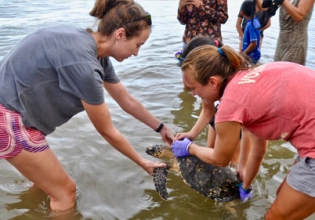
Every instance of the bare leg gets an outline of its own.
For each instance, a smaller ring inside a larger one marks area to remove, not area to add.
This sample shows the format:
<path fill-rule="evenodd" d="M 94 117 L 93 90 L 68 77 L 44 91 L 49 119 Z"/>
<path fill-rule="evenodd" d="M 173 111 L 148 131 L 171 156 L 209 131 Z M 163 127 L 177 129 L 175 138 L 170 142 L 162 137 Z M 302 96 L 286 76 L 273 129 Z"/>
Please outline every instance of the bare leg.
<path fill-rule="evenodd" d="M 277 193 L 279 193 L 276 199 L 266 214 L 265 219 L 268 220 L 275 220 L 273 219 L 282 220 L 291 220 L 304 219 L 310 215 L 315 212 L 315 207 L 314 205 L 315 201 L 315 197 L 311 197 L 303 193 L 297 191 L 291 188 L 287 183 L 285 179 L 281 186 L 281 190 Z"/>
<path fill-rule="evenodd" d="M 286 180 L 286 179 L 285 177 L 282 183 L 281 183 L 277 190 L 276 195 L 278 195 L 281 190 L 281 189 L 283 185 Z M 297 163 L 296 159 L 292 165 L 296 164 Z"/>
<path fill-rule="evenodd" d="M 46 193 L 47 193 L 50 198 L 50 205 L 52 210 L 65 210 L 69 209 L 73 207 L 75 203 L 76 187 L 75 183 L 67 173 L 55 155 L 50 148 L 42 152 L 34 153 L 28 152 L 24 150 L 18 155 L 12 158 L 7 159 L 8 163 L 9 162 L 27 178 Z"/>

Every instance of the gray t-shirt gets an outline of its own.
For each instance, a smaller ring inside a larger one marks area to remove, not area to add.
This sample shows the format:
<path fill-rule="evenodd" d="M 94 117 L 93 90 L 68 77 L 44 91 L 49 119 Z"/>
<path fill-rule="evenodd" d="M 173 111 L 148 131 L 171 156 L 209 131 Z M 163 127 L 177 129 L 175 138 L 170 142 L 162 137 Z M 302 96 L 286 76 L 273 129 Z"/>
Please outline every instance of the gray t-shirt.
<path fill-rule="evenodd" d="M 95 41 L 91 34 L 84 29 L 65 26 L 58 26 L 41 29 L 29 35 L 22 40 L 0 62 L 0 103 L 8 109 L 19 112 L 22 116 L 23 122 L 27 127 L 32 127 L 38 129 L 46 135 L 54 131 L 56 127 L 65 123 L 76 114 L 84 110 L 81 100 L 93 105 L 98 105 L 104 103 L 104 91 L 103 82 L 118 83 L 119 79 L 115 73 L 113 66 L 108 58 L 97 59 L 97 46 Z"/>

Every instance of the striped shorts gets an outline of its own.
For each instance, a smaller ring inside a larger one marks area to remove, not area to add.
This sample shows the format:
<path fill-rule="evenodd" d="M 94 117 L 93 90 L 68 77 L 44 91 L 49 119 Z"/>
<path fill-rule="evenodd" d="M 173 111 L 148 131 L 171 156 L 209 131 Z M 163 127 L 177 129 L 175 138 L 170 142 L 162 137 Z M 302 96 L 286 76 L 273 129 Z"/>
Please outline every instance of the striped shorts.
<path fill-rule="evenodd" d="M 40 152 L 50 147 L 46 142 L 45 135 L 37 129 L 25 127 L 22 121 L 22 118 L 20 114 L 16 112 L 7 109 L 0 104 L 0 158 L 8 158 L 13 157 L 19 154 L 23 149 L 29 152 Z"/>

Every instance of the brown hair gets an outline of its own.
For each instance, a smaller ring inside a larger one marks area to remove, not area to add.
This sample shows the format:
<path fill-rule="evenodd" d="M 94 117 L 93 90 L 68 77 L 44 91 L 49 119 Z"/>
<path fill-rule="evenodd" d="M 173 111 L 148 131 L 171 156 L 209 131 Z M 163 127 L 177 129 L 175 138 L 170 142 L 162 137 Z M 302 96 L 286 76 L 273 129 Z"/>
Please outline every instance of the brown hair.
<path fill-rule="evenodd" d="M 201 36 L 193 38 L 187 45 L 186 45 L 182 51 L 183 52 L 177 52 L 175 55 L 175 59 L 176 57 L 179 61 L 179 66 L 181 66 L 183 61 L 185 60 L 185 58 L 188 54 L 191 51 L 197 47 L 205 45 L 212 45 L 218 47 L 222 47 L 223 45 L 224 44 L 220 41 L 216 39 L 211 38 L 211 37 L 204 36 Z"/>
<path fill-rule="evenodd" d="M 120 28 L 124 28 L 126 33 L 126 38 L 131 38 L 139 35 L 141 31 L 147 28 L 150 28 L 152 24 L 150 14 L 145 11 L 140 5 L 132 0 L 96 0 L 93 8 L 90 12 L 90 15 L 98 19 L 97 21 L 98 25 L 97 31 L 106 36 L 110 36 L 116 29 Z"/>
<path fill-rule="evenodd" d="M 195 80 L 202 85 L 207 85 L 208 81 L 211 76 L 217 75 L 222 77 L 224 81 L 224 88 L 229 77 L 234 74 L 241 70 L 249 69 L 249 64 L 243 56 L 239 54 L 232 48 L 226 45 L 224 45 L 220 48 L 210 45 L 203 45 L 205 46 L 200 46 L 192 50 L 187 56 L 181 66 L 182 71 L 189 69 L 193 70 Z"/>

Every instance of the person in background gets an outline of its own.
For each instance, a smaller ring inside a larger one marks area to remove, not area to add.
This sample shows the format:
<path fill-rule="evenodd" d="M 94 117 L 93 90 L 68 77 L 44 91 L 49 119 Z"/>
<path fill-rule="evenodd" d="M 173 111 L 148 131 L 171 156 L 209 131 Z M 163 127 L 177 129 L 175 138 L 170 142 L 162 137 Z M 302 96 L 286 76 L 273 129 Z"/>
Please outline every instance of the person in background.
<path fill-rule="evenodd" d="M 120 62 L 133 55 L 137 56 L 140 48 L 147 40 L 151 32 L 151 16 L 137 2 L 126 0 L 97 0 L 90 14 L 97 19 L 98 25 L 96 33 L 90 29 L 75 28 L 63 25 L 40 29 L 21 40 L 0 62 L 0 147 L 1 151 L 0 158 L 6 159 L 10 163 L 26 177 L 49 196 L 51 209 L 59 211 L 69 209 L 75 206 L 76 184 L 63 167 L 47 143 L 45 136 L 53 132 L 55 128 L 65 123 L 78 113 L 85 110 L 89 118 L 99 133 L 106 141 L 141 167 L 151 176 L 155 168 L 166 166 L 162 163 L 153 162 L 141 157 L 121 133 L 114 127 L 109 110 L 104 100 L 104 87 L 120 107 L 125 111 L 160 134 L 164 141 L 170 144 L 174 138 L 170 129 L 156 118 L 135 98 L 128 92 L 116 74 L 109 58 L 113 58 Z"/>
<path fill-rule="evenodd" d="M 279 3 L 282 3 L 280 9 L 279 20 L 279 24 L 280 30 L 275 54 L 274 61 L 288 61 L 297 63 L 305 66 L 307 52 L 308 42 L 308 33 L 307 31 L 309 22 L 311 18 L 315 1 L 315 0 L 278 0 Z M 264 10 L 263 3 L 268 3 L 268 1 L 257 0 L 257 6 L 260 10 Z"/>
<path fill-rule="evenodd" d="M 259 29 L 260 29 L 260 46 L 259 44 L 260 51 L 261 51 L 264 34 L 263 35 L 264 30 L 268 29 L 271 25 L 271 19 L 266 12 L 268 11 L 257 11 L 255 15 L 258 18 L 259 22 L 261 25 Z M 239 35 L 239 51 L 242 52 L 243 37 L 246 24 L 246 20 L 239 12 L 238 17 L 236 23 L 236 29 Z"/>
<path fill-rule="evenodd" d="M 260 47 L 260 23 L 257 17 L 255 17 L 255 12 L 256 11 L 252 10 L 255 5 L 253 1 L 254 0 L 244 0 L 242 4 L 239 12 L 246 20 L 246 25 L 244 30 L 242 48 L 241 53 L 242 53 L 249 57 L 251 61 L 253 64 L 257 64 L 261 56 Z"/>
<path fill-rule="evenodd" d="M 249 131 L 250 139 L 252 144 L 243 178 L 243 184 L 239 187 L 241 199 L 246 199 L 250 193 L 250 187 L 259 170 L 266 151 L 268 140 L 280 140 L 289 141 L 297 151 L 297 163 L 292 166 L 289 173 L 278 190 L 275 200 L 265 215 L 265 219 L 269 220 L 280 219 L 304 219 L 315 212 L 315 137 L 313 133 L 315 126 L 315 103 L 310 101 L 315 95 L 315 71 L 299 64 L 288 62 L 272 62 L 250 68 L 243 56 L 225 44 L 220 48 L 208 45 L 197 48 L 190 52 L 181 65 L 184 81 L 191 90 L 192 95 L 197 95 L 208 103 L 213 103 L 220 99 L 220 105 L 216 114 L 215 124 L 217 134 L 214 148 L 207 148 L 199 146 L 187 138 L 173 142 L 172 147 L 175 157 L 193 155 L 207 163 L 219 166 L 227 166 L 233 156 L 239 141 L 239 133 L 243 126 Z"/>
<path fill-rule="evenodd" d="M 190 42 L 194 37 L 199 36 L 205 36 L 213 38 L 213 39 L 222 41 L 221 24 L 225 24 L 228 19 L 228 11 L 227 0 L 180 0 L 179 2 L 177 18 L 182 25 L 185 25 L 185 29 L 182 41 L 183 41 L 183 49 L 186 44 Z"/>

